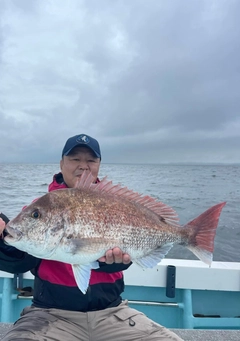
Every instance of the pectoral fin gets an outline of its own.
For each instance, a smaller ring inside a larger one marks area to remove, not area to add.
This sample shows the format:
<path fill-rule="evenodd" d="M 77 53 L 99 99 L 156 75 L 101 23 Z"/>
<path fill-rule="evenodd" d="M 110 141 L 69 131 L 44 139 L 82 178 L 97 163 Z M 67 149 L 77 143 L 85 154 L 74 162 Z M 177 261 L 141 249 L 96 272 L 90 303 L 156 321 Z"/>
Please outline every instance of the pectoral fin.
<path fill-rule="evenodd" d="M 72 265 L 72 268 L 75 279 L 77 284 L 79 288 L 82 292 L 84 294 L 86 294 L 89 284 L 91 274 L 91 270 L 99 268 L 99 263 L 97 262 L 91 262 L 93 263 L 83 265 L 75 264 Z"/>
<path fill-rule="evenodd" d="M 150 253 L 141 258 L 134 260 L 133 261 L 141 267 L 144 268 L 152 268 L 155 266 L 162 260 L 172 247 L 173 245 L 173 243 L 169 243 L 164 245 L 154 250 Z"/>

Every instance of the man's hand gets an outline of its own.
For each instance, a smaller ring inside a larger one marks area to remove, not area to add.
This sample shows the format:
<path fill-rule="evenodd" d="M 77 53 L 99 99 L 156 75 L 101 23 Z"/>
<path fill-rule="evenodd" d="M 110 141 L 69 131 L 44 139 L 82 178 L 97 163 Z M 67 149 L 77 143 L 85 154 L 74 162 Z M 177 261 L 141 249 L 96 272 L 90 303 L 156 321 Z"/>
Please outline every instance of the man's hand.
<path fill-rule="evenodd" d="M 128 264 L 131 262 L 130 256 L 127 254 L 122 252 L 120 248 L 116 247 L 112 249 L 111 249 L 106 252 L 105 256 L 98 259 L 100 262 L 104 262 L 107 264 L 119 263 Z"/>

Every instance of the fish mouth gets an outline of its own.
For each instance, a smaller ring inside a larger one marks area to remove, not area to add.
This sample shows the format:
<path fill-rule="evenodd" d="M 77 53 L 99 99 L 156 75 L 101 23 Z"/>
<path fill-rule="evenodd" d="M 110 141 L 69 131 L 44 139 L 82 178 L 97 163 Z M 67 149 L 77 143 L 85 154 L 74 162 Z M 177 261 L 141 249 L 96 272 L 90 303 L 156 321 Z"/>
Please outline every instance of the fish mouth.
<path fill-rule="evenodd" d="M 4 231 L 5 234 L 4 241 L 6 241 L 6 243 L 11 242 L 11 240 L 17 241 L 21 239 L 22 235 L 22 234 L 23 233 L 18 230 L 12 227 L 8 226 L 7 226 Z"/>

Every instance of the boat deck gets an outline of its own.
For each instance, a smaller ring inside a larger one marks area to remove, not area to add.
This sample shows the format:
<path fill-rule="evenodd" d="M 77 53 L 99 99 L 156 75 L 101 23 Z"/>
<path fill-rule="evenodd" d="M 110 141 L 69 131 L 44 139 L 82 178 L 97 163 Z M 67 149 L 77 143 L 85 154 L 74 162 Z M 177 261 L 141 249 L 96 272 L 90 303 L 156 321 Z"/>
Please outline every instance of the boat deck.
<path fill-rule="evenodd" d="M 190 329 L 172 329 L 175 333 L 181 337 L 184 341 L 235 341 L 239 341 L 240 339 L 240 330 L 212 330 Z M 11 324 L 4 323 L 0 323 L 0 339 L 1 341 L 3 337 L 7 331 L 11 326 Z"/>

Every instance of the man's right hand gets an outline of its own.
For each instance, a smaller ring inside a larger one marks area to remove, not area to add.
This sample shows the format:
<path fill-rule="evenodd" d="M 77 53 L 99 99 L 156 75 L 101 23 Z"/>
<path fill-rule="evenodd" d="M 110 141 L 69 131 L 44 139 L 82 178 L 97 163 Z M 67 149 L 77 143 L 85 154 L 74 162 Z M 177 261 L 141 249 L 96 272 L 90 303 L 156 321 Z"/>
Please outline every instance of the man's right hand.
<path fill-rule="evenodd" d="M 6 224 L 2 219 L 1 217 L 0 219 L 0 235 L 2 235 L 3 231 L 5 228 Z"/>

